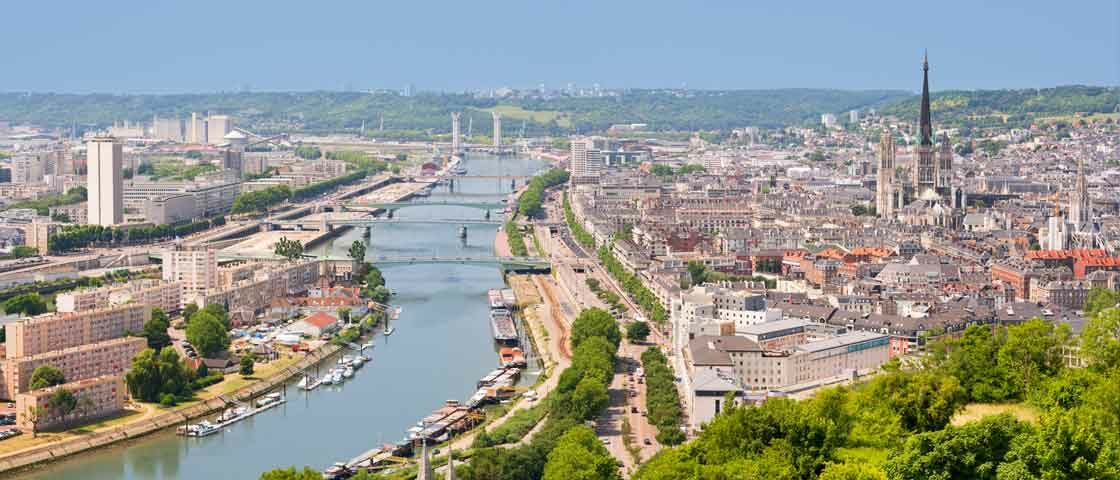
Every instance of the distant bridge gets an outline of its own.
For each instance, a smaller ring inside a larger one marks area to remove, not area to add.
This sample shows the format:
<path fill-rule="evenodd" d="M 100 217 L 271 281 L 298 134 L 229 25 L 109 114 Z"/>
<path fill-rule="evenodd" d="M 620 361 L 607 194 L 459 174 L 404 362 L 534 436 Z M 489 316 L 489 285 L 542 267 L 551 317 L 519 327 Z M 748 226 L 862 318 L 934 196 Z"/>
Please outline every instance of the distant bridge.
<path fill-rule="evenodd" d="M 449 206 L 475 208 L 485 210 L 500 210 L 506 208 L 507 204 L 493 201 L 489 202 L 481 201 L 453 200 L 445 201 L 418 201 L 398 202 L 376 203 L 343 203 L 342 207 L 346 209 L 362 208 L 365 209 L 399 209 L 411 207 L 428 206 Z"/>
<path fill-rule="evenodd" d="M 281 227 L 320 228 L 324 223 L 329 227 L 341 226 L 356 227 L 371 227 L 376 225 L 393 224 L 446 224 L 475 226 L 480 225 L 501 225 L 505 222 L 500 220 L 478 219 L 458 219 L 448 218 L 436 219 L 414 218 L 364 218 L 362 219 L 332 219 L 325 222 L 318 220 L 290 220 L 270 222 L 272 225 Z"/>
<path fill-rule="evenodd" d="M 423 181 L 429 181 L 448 180 L 452 181 L 463 180 L 527 180 L 532 178 L 532 175 L 456 175 L 450 176 L 428 176 L 414 177 L 414 180 Z"/>
<path fill-rule="evenodd" d="M 367 262 L 382 267 L 433 264 L 453 264 L 483 266 L 495 266 L 507 271 L 547 271 L 551 269 L 551 262 L 541 257 L 508 257 L 486 256 L 455 256 L 421 255 L 419 256 L 382 256 L 366 257 Z M 255 255 L 224 252 L 219 252 L 218 259 L 222 261 L 249 260 L 267 260 L 280 261 L 284 259 L 271 253 Z M 345 256 L 317 256 L 306 253 L 304 257 L 336 262 L 351 262 L 352 258 Z"/>

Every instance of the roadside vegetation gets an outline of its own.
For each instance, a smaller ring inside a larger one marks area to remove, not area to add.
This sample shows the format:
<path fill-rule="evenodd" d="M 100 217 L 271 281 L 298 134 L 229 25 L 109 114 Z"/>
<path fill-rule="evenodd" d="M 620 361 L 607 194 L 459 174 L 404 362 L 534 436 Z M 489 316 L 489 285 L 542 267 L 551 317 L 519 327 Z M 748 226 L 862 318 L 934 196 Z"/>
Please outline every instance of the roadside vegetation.
<path fill-rule="evenodd" d="M 678 391 L 675 384 L 673 372 L 669 366 L 666 358 L 658 348 L 649 348 L 644 351 L 641 356 L 646 385 L 646 399 L 647 419 L 659 429 L 656 437 L 658 442 L 664 445 L 676 445 L 681 443 L 686 439 L 681 427 L 682 413 Z"/>
<path fill-rule="evenodd" d="M 67 225 L 48 239 L 48 249 L 55 254 L 92 246 L 104 246 L 123 245 L 165 240 L 176 237 L 181 237 L 226 224 L 225 216 L 217 216 L 206 219 L 168 224 L 136 226 L 118 226 L 111 227 L 96 225 Z"/>
<path fill-rule="evenodd" d="M 15 202 L 7 205 L 6 210 L 19 209 L 34 209 L 38 215 L 44 216 L 49 215 L 49 209 L 56 206 L 71 205 L 83 202 L 87 200 L 87 191 L 86 187 L 78 186 L 70 189 L 64 194 L 49 195 L 35 200 L 27 200 Z"/>

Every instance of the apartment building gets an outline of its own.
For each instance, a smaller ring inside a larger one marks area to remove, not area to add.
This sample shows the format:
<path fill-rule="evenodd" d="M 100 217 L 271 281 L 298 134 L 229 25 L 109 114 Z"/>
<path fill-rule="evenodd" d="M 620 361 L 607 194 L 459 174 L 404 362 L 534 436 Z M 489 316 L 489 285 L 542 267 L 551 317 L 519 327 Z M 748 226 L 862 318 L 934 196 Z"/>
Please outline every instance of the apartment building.
<path fill-rule="evenodd" d="M 182 282 L 168 282 L 152 279 L 141 279 L 118 285 L 113 285 L 97 288 L 88 288 L 59 294 L 56 298 L 56 311 L 61 312 L 75 312 L 92 310 L 105 306 L 114 306 L 135 303 L 161 309 L 165 312 L 171 313 L 180 310 L 182 303 Z"/>
<path fill-rule="evenodd" d="M 673 343 L 675 352 L 687 347 L 689 341 L 698 335 L 707 335 L 718 334 L 729 329 L 735 333 L 750 325 L 779 320 L 783 317 L 781 310 L 767 308 L 765 295 L 747 289 L 728 286 L 705 284 L 680 293 L 678 297 L 671 301 L 670 310 L 673 332 Z"/>
<path fill-rule="evenodd" d="M 215 249 L 188 247 L 179 244 L 163 252 L 162 263 L 162 277 L 165 282 L 181 284 L 181 299 L 184 304 L 194 298 L 218 287 L 218 272 L 217 253 Z"/>
<path fill-rule="evenodd" d="M 218 274 L 219 286 L 200 294 L 184 295 L 184 302 L 194 303 L 201 307 L 211 304 L 221 304 L 230 312 L 246 312 L 259 313 L 272 305 L 274 299 L 299 295 L 305 292 L 319 280 L 323 266 L 322 261 L 306 261 L 293 263 L 277 263 L 260 262 L 248 263 L 222 269 Z"/>
<path fill-rule="evenodd" d="M 106 375 L 71 382 L 53 387 L 19 394 L 14 397 L 17 412 L 30 412 L 35 406 L 46 411 L 45 416 L 33 419 L 27 415 L 17 415 L 17 428 L 26 433 L 84 423 L 94 419 L 107 417 L 123 410 L 128 394 L 123 378 L 118 375 Z M 64 418 L 48 408 L 51 397 L 58 389 L 65 389 L 74 394 L 80 406 Z"/>
<path fill-rule="evenodd" d="M 37 367 L 44 365 L 50 365 L 60 370 L 68 381 L 74 381 L 108 375 L 122 375 L 130 367 L 132 358 L 147 347 L 146 339 L 139 337 L 124 337 L 23 357 L 9 357 L 3 361 L 3 398 L 14 398 L 17 394 L 26 392 L 32 374 Z"/>
<path fill-rule="evenodd" d="M 123 305 L 106 307 L 77 312 L 63 312 L 49 313 L 7 324 L 5 328 L 6 332 L 6 354 L 8 358 L 26 357 L 48 352 L 65 349 L 122 337 L 127 332 L 137 332 L 142 330 L 144 323 L 151 317 L 151 306 L 135 303 Z"/>

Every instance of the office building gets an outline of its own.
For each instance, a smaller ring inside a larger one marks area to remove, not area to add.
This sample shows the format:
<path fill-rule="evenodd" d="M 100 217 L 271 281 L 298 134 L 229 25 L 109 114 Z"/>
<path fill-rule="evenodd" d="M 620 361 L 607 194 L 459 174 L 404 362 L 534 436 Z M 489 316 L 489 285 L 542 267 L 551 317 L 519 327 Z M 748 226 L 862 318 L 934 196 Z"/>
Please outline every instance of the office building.
<path fill-rule="evenodd" d="M 570 169 L 573 182 L 593 181 L 598 179 L 603 168 L 601 152 L 595 148 L 595 141 L 591 138 L 572 138 L 570 146 L 571 151 L 570 160 Z"/>
<path fill-rule="evenodd" d="M 122 145 L 111 138 L 103 137 L 91 139 L 87 144 L 88 194 L 88 220 L 90 224 L 106 226 L 112 226 L 123 222 L 123 179 L 122 174 L 123 154 Z"/>

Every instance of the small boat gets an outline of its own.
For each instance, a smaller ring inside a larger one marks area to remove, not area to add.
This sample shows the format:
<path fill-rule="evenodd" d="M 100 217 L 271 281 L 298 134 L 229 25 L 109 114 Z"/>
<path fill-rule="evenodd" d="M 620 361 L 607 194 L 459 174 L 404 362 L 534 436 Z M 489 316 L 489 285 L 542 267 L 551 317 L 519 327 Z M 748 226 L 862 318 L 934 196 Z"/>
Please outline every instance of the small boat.
<path fill-rule="evenodd" d="M 344 378 L 348 379 L 353 377 L 354 373 L 354 369 L 352 367 L 348 366 L 347 367 L 342 374 Z"/>
<path fill-rule="evenodd" d="M 231 423 L 239 419 L 248 412 L 248 408 L 241 406 L 225 409 L 222 414 L 216 420 L 218 424 L 224 424 Z"/>
<path fill-rule="evenodd" d="M 257 408 L 265 408 L 277 403 L 280 403 L 282 399 L 280 392 L 273 392 L 263 396 L 260 400 L 257 401 Z"/>
<path fill-rule="evenodd" d="M 369 342 L 362 345 L 361 346 L 360 350 L 364 350 L 368 348 L 369 349 L 373 349 L 375 344 L 373 342 Z"/>
<path fill-rule="evenodd" d="M 333 371 L 329 371 L 324 375 L 320 381 L 321 384 L 326 385 L 331 385 L 334 383 L 333 378 L 333 374 L 332 376 Z"/>
<path fill-rule="evenodd" d="M 221 427 L 212 423 L 207 420 L 203 420 L 197 424 L 187 426 L 187 436 L 198 437 L 203 437 L 217 433 L 221 431 Z"/>
<path fill-rule="evenodd" d="M 343 381 L 343 377 L 341 373 L 337 371 L 335 371 L 332 375 L 332 381 L 336 384 L 341 384 Z"/>
<path fill-rule="evenodd" d="M 344 366 L 347 366 L 351 364 L 352 360 L 350 356 L 346 355 L 344 355 L 338 359 L 337 364 Z"/>
<path fill-rule="evenodd" d="M 329 467 L 322 472 L 324 479 L 344 479 L 354 475 L 355 472 L 342 462 L 338 462 Z"/>
<path fill-rule="evenodd" d="M 389 336 L 393 334 L 395 331 L 395 327 L 386 327 L 383 333 L 385 336 Z"/>
<path fill-rule="evenodd" d="M 297 387 L 302 390 L 308 390 L 309 386 L 313 384 L 313 381 L 310 376 L 306 375 L 301 378 L 300 382 L 298 382 Z"/>

